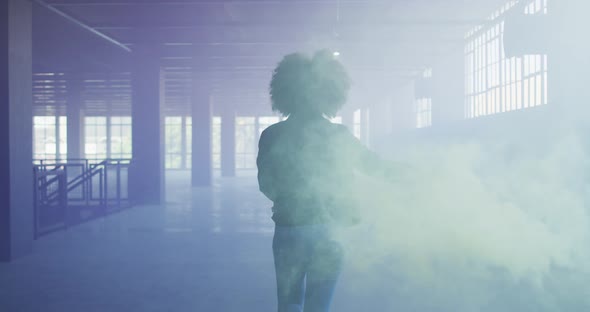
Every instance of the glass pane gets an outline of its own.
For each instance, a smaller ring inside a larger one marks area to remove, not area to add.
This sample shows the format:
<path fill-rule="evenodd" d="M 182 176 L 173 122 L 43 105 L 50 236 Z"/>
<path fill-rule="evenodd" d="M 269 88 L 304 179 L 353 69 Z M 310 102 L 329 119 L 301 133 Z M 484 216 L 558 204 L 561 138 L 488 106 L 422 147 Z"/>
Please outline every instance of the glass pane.
<path fill-rule="evenodd" d="M 85 117 L 85 157 L 92 160 L 95 160 L 95 162 L 99 162 L 107 158 L 107 140 L 106 135 L 107 131 L 106 126 L 106 117 L 100 116 L 95 116 L 91 117 Z"/>
<path fill-rule="evenodd" d="M 255 162 L 250 161 L 251 157 L 248 157 L 257 154 L 256 117 L 236 117 L 236 168 L 241 169 L 246 169 L 255 168 Z"/>

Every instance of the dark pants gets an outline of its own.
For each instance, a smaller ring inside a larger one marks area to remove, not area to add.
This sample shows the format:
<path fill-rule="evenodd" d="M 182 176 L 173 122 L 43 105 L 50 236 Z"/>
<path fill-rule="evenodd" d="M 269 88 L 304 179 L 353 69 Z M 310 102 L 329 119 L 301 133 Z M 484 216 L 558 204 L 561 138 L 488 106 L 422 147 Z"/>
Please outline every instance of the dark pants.
<path fill-rule="evenodd" d="M 276 226 L 273 242 L 273 250 L 277 282 L 278 312 L 325 312 L 329 311 L 336 283 L 342 267 L 343 251 L 339 243 L 331 239 L 329 227 L 325 225 L 313 225 L 309 226 L 285 227 Z"/>

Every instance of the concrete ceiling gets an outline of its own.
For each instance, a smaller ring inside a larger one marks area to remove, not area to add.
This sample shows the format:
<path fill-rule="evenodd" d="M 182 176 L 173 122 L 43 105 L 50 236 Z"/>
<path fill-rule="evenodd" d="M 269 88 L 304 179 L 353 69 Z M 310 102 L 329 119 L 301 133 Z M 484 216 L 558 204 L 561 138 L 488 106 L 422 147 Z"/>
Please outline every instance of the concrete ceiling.
<path fill-rule="evenodd" d="M 130 54 L 125 49 L 132 50 L 138 44 L 150 44 L 160 52 L 163 67 L 182 72 L 190 67 L 195 57 L 208 66 L 207 74 L 217 95 L 254 97 L 265 94 L 272 69 L 285 54 L 297 51 L 310 52 L 323 48 L 337 50 L 358 86 L 378 84 L 389 90 L 397 85 L 412 80 L 451 50 L 462 47 L 466 31 L 485 21 L 485 17 L 504 1 L 494 0 L 405 0 L 383 1 L 361 0 L 219 0 L 47 0 L 37 2 L 39 7 L 35 16 L 35 37 L 38 63 L 49 68 L 63 65 L 64 70 L 124 70 Z M 64 16 L 79 23 L 59 21 Z M 374 90 L 366 90 L 371 93 L 380 93 Z"/>

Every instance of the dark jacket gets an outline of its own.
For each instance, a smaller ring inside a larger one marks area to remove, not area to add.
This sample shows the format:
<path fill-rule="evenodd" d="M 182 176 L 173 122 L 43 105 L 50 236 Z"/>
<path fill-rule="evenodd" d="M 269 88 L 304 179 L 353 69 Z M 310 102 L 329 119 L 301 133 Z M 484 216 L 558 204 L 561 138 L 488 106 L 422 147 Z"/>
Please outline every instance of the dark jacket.
<path fill-rule="evenodd" d="M 293 116 L 287 120 L 271 126 L 262 133 L 259 144 L 259 151 L 257 160 L 259 189 L 273 202 L 273 219 L 278 226 L 289 226 L 332 223 L 336 222 L 353 223 L 359 219 L 358 209 L 354 194 L 354 182 L 356 172 L 361 171 L 367 174 L 376 174 L 382 167 L 382 160 L 359 142 L 348 130 L 345 126 L 334 124 L 322 117 L 308 118 L 300 118 Z"/>

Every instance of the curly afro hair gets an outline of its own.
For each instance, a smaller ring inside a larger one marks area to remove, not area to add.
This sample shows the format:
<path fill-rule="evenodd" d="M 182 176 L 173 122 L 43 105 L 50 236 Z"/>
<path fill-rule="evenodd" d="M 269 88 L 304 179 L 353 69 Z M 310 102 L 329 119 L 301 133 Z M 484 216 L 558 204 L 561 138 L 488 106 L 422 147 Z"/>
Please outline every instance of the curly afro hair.
<path fill-rule="evenodd" d="M 270 93 L 273 111 L 279 111 L 282 115 L 287 116 L 294 114 L 319 114 L 329 117 L 334 117 L 338 111 L 345 103 L 350 85 L 350 79 L 346 71 L 340 62 L 336 60 L 332 53 L 325 49 L 316 53 L 310 58 L 300 52 L 286 55 L 273 72 L 270 88 Z"/>

